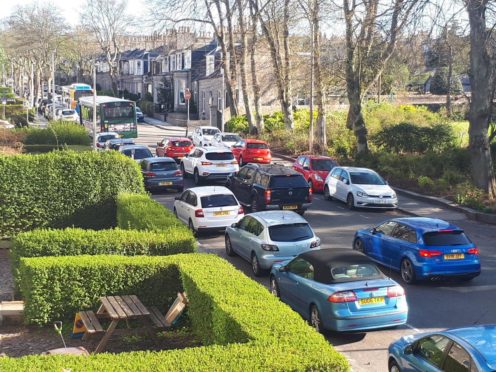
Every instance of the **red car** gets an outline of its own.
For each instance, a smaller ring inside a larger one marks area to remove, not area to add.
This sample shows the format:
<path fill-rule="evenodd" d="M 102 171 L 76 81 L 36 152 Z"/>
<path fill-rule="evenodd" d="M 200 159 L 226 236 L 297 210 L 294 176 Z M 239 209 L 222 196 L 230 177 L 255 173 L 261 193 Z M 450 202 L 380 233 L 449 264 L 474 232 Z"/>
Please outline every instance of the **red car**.
<path fill-rule="evenodd" d="M 156 154 L 159 157 L 169 157 L 175 159 L 176 161 L 181 159 L 192 150 L 194 146 L 192 142 L 189 138 L 182 138 L 174 137 L 172 138 L 165 138 L 160 142 L 157 143 Z"/>
<path fill-rule="evenodd" d="M 314 155 L 300 155 L 293 165 L 293 169 L 302 174 L 307 181 L 314 192 L 323 192 L 325 181 L 331 169 L 338 165 L 336 161 L 330 157 Z"/>
<path fill-rule="evenodd" d="M 248 163 L 255 163 L 270 164 L 271 160 L 271 152 L 268 145 L 265 141 L 254 139 L 246 139 L 239 142 L 232 146 L 231 150 L 239 164 L 241 166 Z"/>

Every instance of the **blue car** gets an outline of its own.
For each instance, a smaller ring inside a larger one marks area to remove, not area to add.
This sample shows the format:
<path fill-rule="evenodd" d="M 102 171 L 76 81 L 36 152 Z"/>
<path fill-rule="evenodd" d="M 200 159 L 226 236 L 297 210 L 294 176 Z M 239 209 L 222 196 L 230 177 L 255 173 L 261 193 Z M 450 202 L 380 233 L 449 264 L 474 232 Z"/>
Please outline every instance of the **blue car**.
<path fill-rule="evenodd" d="M 174 159 L 166 157 L 152 157 L 143 159 L 140 163 L 146 189 L 151 191 L 161 189 L 174 189 L 180 192 L 183 192 L 184 184 L 183 175 Z"/>
<path fill-rule="evenodd" d="M 450 277 L 455 277 L 465 280 L 471 280 L 480 274 L 481 268 L 478 249 L 471 240 L 467 237 L 462 229 L 448 222 L 438 219 L 415 217 L 411 218 L 397 218 L 388 220 L 373 228 L 358 230 L 355 234 L 353 248 L 365 254 L 375 261 L 400 272 L 402 278 L 405 283 L 411 284 L 418 280 L 429 279 L 440 279 Z"/>
<path fill-rule="evenodd" d="M 496 325 L 484 325 L 478 326 L 446 330 L 447 331 L 433 332 L 406 336 L 392 343 L 389 347 L 388 365 L 390 372 L 420 371 L 425 372 L 443 371 L 456 372 L 491 372 L 496 370 Z"/>
<path fill-rule="evenodd" d="M 407 323 L 408 307 L 403 288 L 393 280 L 384 276 L 377 266 L 366 256 L 350 249 L 342 248 L 335 248 L 304 252 L 290 261 L 273 265 L 270 275 L 270 289 L 272 293 L 300 314 L 318 331 L 326 330 L 345 331 L 357 331 L 398 326 Z"/>

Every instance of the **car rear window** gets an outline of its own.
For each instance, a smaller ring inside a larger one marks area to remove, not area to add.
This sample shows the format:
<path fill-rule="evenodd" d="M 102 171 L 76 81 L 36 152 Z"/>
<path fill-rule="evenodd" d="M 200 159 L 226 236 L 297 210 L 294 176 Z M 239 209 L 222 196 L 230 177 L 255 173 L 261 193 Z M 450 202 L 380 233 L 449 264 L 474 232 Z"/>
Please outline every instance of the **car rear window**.
<path fill-rule="evenodd" d="M 221 132 L 218 129 L 214 128 L 210 129 L 203 129 L 202 132 L 204 135 L 216 135 L 214 134 Z"/>
<path fill-rule="evenodd" d="M 281 242 L 285 242 L 298 241 L 310 239 L 314 236 L 311 227 L 306 223 L 295 223 L 293 224 L 287 224 L 270 226 L 268 230 L 271 240 Z"/>
<path fill-rule="evenodd" d="M 223 135 L 222 137 L 222 141 L 231 142 L 238 142 L 240 139 L 240 137 L 236 135 Z"/>
<path fill-rule="evenodd" d="M 134 149 L 127 149 L 122 152 L 127 156 L 132 157 L 134 151 L 134 159 L 142 159 L 150 157 L 152 157 L 150 150 L 142 148 L 138 148 Z"/>
<path fill-rule="evenodd" d="M 205 156 L 207 160 L 233 160 L 234 158 L 233 154 L 230 152 L 210 152 L 205 154 Z"/>
<path fill-rule="evenodd" d="M 224 207 L 225 206 L 237 206 L 238 204 L 234 196 L 229 194 L 215 194 L 217 195 L 212 195 L 200 197 L 201 201 L 202 208 Z"/>
<path fill-rule="evenodd" d="M 330 171 L 333 167 L 337 166 L 337 163 L 330 159 L 315 159 L 311 161 L 312 167 L 313 170 L 320 171 Z"/>
<path fill-rule="evenodd" d="M 331 275 L 333 279 L 338 280 L 363 280 L 377 278 L 383 276 L 377 266 L 371 263 L 361 263 L 359 264 L 344 264 L 335 266 L 331 268 Z"/>
<path fill-rule="evenodd" d="M 190 141 L 172 141 L 171 144 L 171 146 L 178 147 L 188 147 L 192 144 L 191 143 Z"/>
<path fill-rule="evenodd" d="M 76 112 L 73 110 L 63 110 L 62 113 L 64 115 L 72 115 Z"/>
<path fill-rule="evenodd" d="M 99 136 L 98 139 L 99 142 L 105 142 L 112 139 L 114 139 L 117 137 L 114 135 L 101 135 L 103 136 Z"/>
<path fill-rule="evenodd" d="M 377 185 L 385 185 L 386 183 L 381 177 L 374 173 L 368 172 L 350 172 L 351 180 L 353 184 Z"/>
<path fill-rule="evenodd" d="M 268 145 L 264 143 L 247 143 L 247 148 L 250 149 L 268 149 Z"/>
<path fill-rule="evenodd" d="M 472 243 L 462 230 L 454 230 L 456 231 L 437 232 L 433 232 L 425 233 L 423 239 L 424 237 L 424 244 L 428 246 L 444 246 L 463 245 L 467 245 Z"/>
<path fill-rule="evenodd" d="M 150 169 L 153 171 L 170 171 L 177 170 L 178 168 L 177 164 L 174 162 L 155 162 L 151 164 Z"/>
<path fill-rule="evenodd" d="M 305 180 L 301 175 L 284 175 L 280 176 L 272 176 L 271 179 L 270 183 L 270 187 L 277 188 L 283 188 L 287 187 L 291 188 L 304 187 L 308 187 L 308 183 Z"/>

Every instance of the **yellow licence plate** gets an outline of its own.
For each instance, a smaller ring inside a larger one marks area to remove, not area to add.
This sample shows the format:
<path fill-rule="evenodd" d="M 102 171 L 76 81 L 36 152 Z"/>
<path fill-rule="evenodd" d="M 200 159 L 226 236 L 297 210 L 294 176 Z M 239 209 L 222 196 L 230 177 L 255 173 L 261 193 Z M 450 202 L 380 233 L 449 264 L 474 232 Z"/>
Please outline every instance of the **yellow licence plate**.
<path fill-rule="evenodd" d="M 174 183 L 169 181 L 165 181 L 163 182 L 159 182 L 159 186 L 169 186 L 173 184 Z"/>
<path fill-rule="evenodd" d="M 446 254 L 444 255 L 444 259 L 449 260 L 463 259 L 465 258 L 463 253 L 461 254 Z"/>
<path fill-rule="evenodd" d="M 224 167 L 227 165 L 223 163 L 220 164 L 217 164 L 217 167 Z"/>
<path fill-rule="evenodd" d="M 361 305 L 378 304 L 382 304 L 386 301 L 384 301 L 384 297 L 374 297 L 370 298 L 364 298 L 359 300 L 359 304 Z"/>
<path fill-rule="evenodd" d="M 254 160 L 259 161 L 263 160 L 263 158 L 259 157 L 255 157 Z"/>
<path fill-rule="evenodd" d="M 286 205 L 282 206 L 282 209 L 285 210 L 293 210 L 298 209 L 298 206 L 296 205 Z"/>
<path fill-rule="evenodd" d="M 212 215 L 217 216 L 222 216 L 229 215 L 229 211 L 217 211 L 212 213 L 214 214 Z"/>

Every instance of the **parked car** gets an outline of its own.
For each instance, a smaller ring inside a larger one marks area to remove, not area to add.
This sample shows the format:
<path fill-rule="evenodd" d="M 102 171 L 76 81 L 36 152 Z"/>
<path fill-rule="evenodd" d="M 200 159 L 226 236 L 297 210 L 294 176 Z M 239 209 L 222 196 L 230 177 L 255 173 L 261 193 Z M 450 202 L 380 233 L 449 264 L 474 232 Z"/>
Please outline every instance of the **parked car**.
<path fill-rule="evenodd" d="M 273 266 L 269 277 L 270 291 L 309 321 L 316 330 L 355 331 L 398 326 L 407 323 L 408 307 L 403 288 L 393 280 L 386 277 L 368 257 L 358 252 L 343 248 L 334 248 L 302 253 L 288 262 L 280 263 Z"/>
<path fill-rule="evenodd" d="M 242 140 L 233 145 L 232 148 L 233 153 L 236 159 L 241 166 L 248 163 L 253 163 L 270 164 L 272 160 L 271 153 L 268 144 L 264 141 L 259 140 L 255 139 L 245 139 L 247 140 Z"/>
<path fill-rule="evenodd" d="M 75 110 L 71 109 L 62 109 L 59 119 L 63 121 L 68 121 L 79 122 L 79 116 Z"/>
<path fill-rule="evenodd" d="M 174 159 L 167 157 L 154 157 L 150 158 L 144 158 L 141 163 L 141 168 L 144 179 L 145 188 L 149 190 L 166 189 L 173 189 L 182 192 L 184 187 L 183 175 Z"/>
<path fill-rule="evenodd" d="M 243 207 L 239 203 L 233 193 L 225 187 L 221 186 L 206 186 L 202 187 L 196 187 L 186 190 L 179 196 L 175 198 L 173 213 L 182 221 L 187 224 L 192 231 L 199 233 L 208 230 L 221 230 L 239 221 L 244 215 Z"/>
<path fill-rule="evenodd" d="M 195 184 L 198 185 L 205 180 L 226 180 L 229 175 L 239 170 L 239 167 L 232 153 L 229 149 L 225 149 L 216 147 L 210 147 L 206 148 L 195 148 L 181 160 L 181 169 L 185 177 L 188 175 L 193 175 Z"/>
<path fill-rule="evenodd" d="M 120 147 L 124 145 L 130 145 L 134 144 L 134 139 L 130 138 L 114 138 L 116 139 L 111 139 L 106 141 L 105 144 L 105 149 L 108 150 L 119 150 Z"/>
<path fill-rule="evenodd" d="M 138 122 L 142 122 L 146 121 L 144 119 L 144 115 L 141 109 L 137 106 L 135 108 L 136 114 L 136 118 Z"/>
<path fill-rule="evenodd" d="M 131 144 L 127 144 L 119 147 L 118 151 L 127 156 L 139 162 L 144 159 L 147 158 L 152 158 L 153 156 L 151 152 L 148 147 L 144 145 Z"/>
<path fill-rule="evenodd" d="M 224 146 L 228 148 L 230 148 L 237 143 L 242 140 L 240 136 L 234 133 L 220 132 L 215 134 L 212 140 L 212 144 L 215 146 Z"/>
<path fill-rule="evenodd" d="M 458 277 L 466 280 L 470 280 L 479 275 L 481 270 L 478 247 L 465 235 L 463 230 L 457 226 L 445 221 L 437 219 L 416 217 L 390 219 L 373 228 L 358 230 L 355 234 L 353 248 L 365 254 L 375 261 L 400 272 L 404 282 L 409 284 L 422 279 L 433 279 L 451 277 Z"/>
<path fill-rule="evenodd" d="M 333 159 L 325 156 L 311 155 L 300 155 L 293 165 L 293 169 L 302 174 L 312 188 L 313 192 L 323 192 L 325 181 L 329 173 L 334 167 L 338 166 L 337 162 Z"/>
<path fill-rule="evenodd" d="M 237 254 L 251 263 L 253 274 L 259 276 L 271 268 L 273 264 L 291 259 L 298 254 L 313 249 L 320 249 L 320 240 L 305 219 L 292 211 L 267 211 L 250 214 L 246 216 L 238 223 L 234 224 L 226 229 L 225 238 L 226 255 L 233 256 Z"/>
<path fill-rule="evenodd" d="M 386 208 L 390 209 L 397 208 L 398 203 L 398 199 L 394 191 L 381 176 L 371 169 L 351 167 L 335 167 L 329 174 L 325 181 L 324 190 L 324 195 L 327 200 L 336 199 L 345 202 L 349 209 L 353 209 L 357 207 L 364 208 Z"/>
<path fill-rule="evenodd" d="M 97 135 L 96 144 L 97 148 L 100 149 L 104 149 L 107 141 L 115 139 L 119 139 L 119 134 L 115 132 L 101 132 Z"/>
<path fill-rule="evenodd" d="M 312 191 L 307 182 L 301 174 L 290 168 L 280 165 L 270 165 L 248 164 L 242 168 L 239 172 L 231 174 L 227 181 L 227 185 L 234 193 L 240 202 L 245 206 L 250 207 L 253 212 L 271 209 L 293 210 L 301 214 L 310 207 L 312 199 Z"/>
<path fill-rule="evenodd" d="M 390 344 L 388 351 L 388 367 L 390 372 L 411 371 L 433 372 L 438 371 L 461 372 L 492 372 L 496 370 L 496 325 L 492 324 L 430 332 L 406 336 Z"/>
<path fill-rule="evenodd" d="M 192 136 L 192 140 L 195 146 L 211 146 L 212 144 L 213 137 L 218 133 L 220 133 L 220 130 L 218 128 L 210 126 L 200 126 L 195 129 Z"/>
<path fill-rule="evenodd" d="M 179 161 L 189 153 L 190 153 L 194 146 L 192 142 L 189 138 L 171 137 L 169 138 L 165 138 L 161 141 L 157 143 L 156 152 L 156 156 L 162 156 L 174 158 L 177 161 Z"/>

